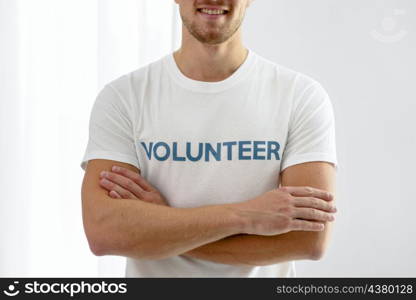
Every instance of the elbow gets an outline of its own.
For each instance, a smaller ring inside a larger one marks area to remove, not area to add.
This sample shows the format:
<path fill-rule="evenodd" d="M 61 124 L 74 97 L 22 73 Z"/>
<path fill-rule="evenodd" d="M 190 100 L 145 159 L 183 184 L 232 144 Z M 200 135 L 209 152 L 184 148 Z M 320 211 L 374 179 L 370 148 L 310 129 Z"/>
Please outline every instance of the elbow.
<path fill-rule="evenodd" d="M 323 259 L 326 254 L 328 246 L 330 241 L 330 237 L 328 233 L 328 231 L 325 232 L 321 234 L 312 234 L 311 233 L 310 238 L 308 243 L 309 247 L 306 247 L 307 251 L 306 255 L 307 259 L 316 261 L 321 260 Z"/>
<path fill-rule="evenodd" d="M 317 261 L 322 259 L 324 256 L 326 252 L 326 248 L 323 244 L 319 243 L 315 244 L 310 248 L 307 254 L 308 259 L 311 260 Z"/>
<path fill-rule="evenodd" d="M 89 215 L 88 217 L 84 214 L 83 218 L 84 232 L 87 239 L 88 245 L 91 252 L 96 256 L 100 256 L 107 255 L 107 250 L 108 246 L 105 240 L 106 235 L 101 233 L 103 232 L 97 220 L 92 219 Z"/>
<path fill-rule="evenodd" d="M 103 232 L 102 226 L 104 217 L 98 207 L 94 207 L 90 204 L 94 201 L 91 199 L 83 199 L 82 217 L 84 233 L 86 237 L 90 251 L 96 256 L 101 256 L 106 255 L 106 248 Z"/>
<path fill-rule="evenodd" d="M 105 250 L 105 249 L 100 242 L 96 241 L 89 241 L 89 247 L 91 252 L 96 256 L 103 256 L 107 254 Z"/>
<path fill-rule="evenodd" d="M 115 228 L 108 223 L 103 215 L 84 213 L 83 220 L 84 230 L 88 243 L 90 251 L 96 256 L 115 255 L 130 257 L 136 259 L 160 260 L 174 255 L 168 251 L 163 247 L 157 247 L 146 238 L 145 235 L 138 234 L 135 239 L 133 239 L 120 232 L 120 230 Z"/>
<path fill-rule="evenodd" d="M 112 255 L 115 248 L 115 245 L 123 244 L 119 240 L 115 240 L 114 237 L 118 236 L 109 225 L 109 213 L 98 206 L 85 205 L 83 208 L 83 213 L 82 215 L 84 232 L 88 243 L 89 248 L 92 254 L 96 256 Z M 94 201 L 89 200 L 89 204 Z"/>
<path fill-rule="evenodd" d="M 96 226 L 95 228 L 87 228 L 85 230 L 90 251 L 96 256 L 113 255 L 117 255 L 129 257 L 136 259 L 157 260 L 166 258 L 170 256 L 170 255 L 156 251 L 153 247 L 145 246 L 149 243 L 144 243 L 139 242 L 134 244 L 128 241 L 116 240 L 109 238 L 113 235 L 107 233 L 103 234 L 98 230 Z"/>
<path fill-rule="evenodd" d="M 90 251 L 96 256 L 103 256 L 107 254 L 106 247 L 104 241 L 96 231 L 89 228 L 85 228 L 85 231 Z"/>

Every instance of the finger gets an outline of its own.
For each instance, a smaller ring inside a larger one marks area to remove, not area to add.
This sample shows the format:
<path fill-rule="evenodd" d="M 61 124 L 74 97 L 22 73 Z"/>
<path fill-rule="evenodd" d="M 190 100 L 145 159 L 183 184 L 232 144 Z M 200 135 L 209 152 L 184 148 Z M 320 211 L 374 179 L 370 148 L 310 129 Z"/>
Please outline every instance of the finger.
<path fill-rule="evenodd" d="M 125 168 L 118 166 L 112 166 L 112 171 L 119 174 L 124 176 L 130 179 L 134 182 L 138 184 L 146 191 L 152 191 L 156 189 L 146 180 L 140 174 Z"/>
<path fill-rule="evenodd" d="M 100 181 L 100 185 L 107 189 L 109 191 L 116 191 L 122 198 L 129 199 L 139 199 L 136 196 L 127 190 L 118 185 L 113 182 L 110 181 L 105 178 L 102 178 Z"/>
<path fill-rule="evenodd" d="M 137 196 L 138 198 L 142 198 L 144 194 L 144 193 L 143 189 L 135 182 L 128 178 L 122 175 L 117 174 L 109 171 L 104 171 L 100 173 L 101 176 L 108 180 L 113 182 L 121 187 Z"/>
<path fill-rule="evenodd" d="M 280 190 L 288 192 L 293 196 L 308 197 L 314 197 L 329 201 L 333 200 L 334 198 L 333 194 L 327 191 L 307 186 L 284 186 L 280 188 Z"/>
<path fill-rule="evenodd" d="M 122 198 L 116 191 L 112 190 L 113 191 L 110 191 L 109 195 L 114 198 L 122 199 L 120 198 Z"/>
<path fill-rule="evenodd" d="M 115 185 L 112 191 L 116 192 L 120 197 L 120 198 L 127 199 L 138 199 L 136 195 L 133 194 L 127 190 L 123 188 L 118 185 Z"/>
<path fill-rule="evenodd" d="M 293 199 L 293 202 L 296 207 L 308 207 L 330 212 L 335 212 L 337 211 L 335 205 L 331 202 L 326 201 L 318 198 L 310 197 L 299 197 Z"/>
<path fill-rule="evenodd" d="M 322 221 L 332 221 L 335 219 L 334 218 L 333 214 L 325 212 L 312 208 L 299 208 L 295 207 L 293 212 L 292 217 L 297 218 L 309 220 Z"/>
<path fill-rule="evenodd" d="M 293 219 L 290 226 L 291 230 L 296 231 L 320 231 L 324 230 L 325 226 L 323 223 L 309 221 Z"/>

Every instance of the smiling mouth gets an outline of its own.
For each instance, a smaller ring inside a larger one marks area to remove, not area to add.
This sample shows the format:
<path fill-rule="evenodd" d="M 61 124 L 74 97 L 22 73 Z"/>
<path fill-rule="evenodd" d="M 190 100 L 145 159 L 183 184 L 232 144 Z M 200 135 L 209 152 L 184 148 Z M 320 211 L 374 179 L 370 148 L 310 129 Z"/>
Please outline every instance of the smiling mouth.
<path fill-rule="evenodd" d="M 224 15 L 228 13 L 229 12 L 228 10 L 216 9 L 201 8 L 197 9 L 198 12 L 203 14 L 210 15 Z"/>

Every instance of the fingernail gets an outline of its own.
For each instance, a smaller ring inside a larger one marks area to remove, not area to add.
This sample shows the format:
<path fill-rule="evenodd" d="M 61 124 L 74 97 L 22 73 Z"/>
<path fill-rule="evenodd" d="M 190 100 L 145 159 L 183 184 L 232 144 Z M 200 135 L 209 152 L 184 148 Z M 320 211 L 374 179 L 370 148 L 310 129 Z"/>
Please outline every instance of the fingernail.
<path fill-rule="evenodd" d="M 333 215 L 330 215 L 330 219 L 332 222 L 335 218 Z"/>
<path fill-rule="evenodd" d="M 118 171 L 121 169 L 117 166 L 113 166 L 112 169 L 114 171 Z"/>
<path fill-rule="evenodd" d="M 106 171 L 102 171 L 100 174 L 101 177 L 105 177 L 107 174 L 107 172 Z"/>

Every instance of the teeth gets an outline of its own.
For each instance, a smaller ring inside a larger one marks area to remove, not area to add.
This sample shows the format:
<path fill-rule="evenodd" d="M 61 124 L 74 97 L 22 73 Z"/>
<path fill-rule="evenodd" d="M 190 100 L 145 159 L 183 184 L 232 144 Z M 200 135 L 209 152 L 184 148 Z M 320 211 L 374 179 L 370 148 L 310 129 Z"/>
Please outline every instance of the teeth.
<path fill-rule="evenodd" d="M 201 12 L 209 14 L 214 15 L 224 14 L 226 12 L 223 10 L 215 10 L 203 8 L 202 7 Z"/>

